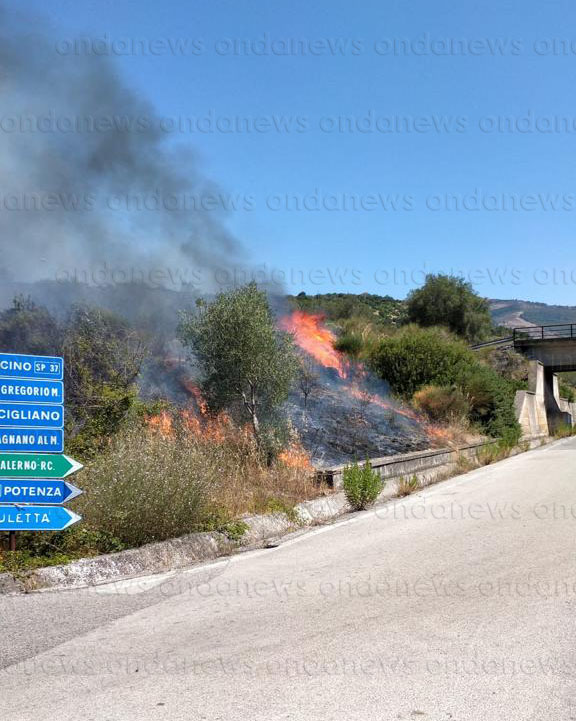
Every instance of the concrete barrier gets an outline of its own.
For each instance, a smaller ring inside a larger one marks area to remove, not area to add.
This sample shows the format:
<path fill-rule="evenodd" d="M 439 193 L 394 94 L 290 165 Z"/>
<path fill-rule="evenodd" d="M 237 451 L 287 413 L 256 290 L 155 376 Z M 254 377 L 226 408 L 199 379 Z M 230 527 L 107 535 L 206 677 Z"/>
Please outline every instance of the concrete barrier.
<path fill-rule="evenodd" d="M 371 467 L 385 480 L 416 477 L 420 480 L 427 482 L 451 470 L 464 460 L 474 462 L 482 449 L 494 443 L 494 441 L 482 441 L 455 448 L 448 448 L 428 450 L 370 459 Z M 333 488 L 337 489 L 342 487 L 345 464 L 323 470 L 318 474 L 322 479 L 330 484 Z"/>

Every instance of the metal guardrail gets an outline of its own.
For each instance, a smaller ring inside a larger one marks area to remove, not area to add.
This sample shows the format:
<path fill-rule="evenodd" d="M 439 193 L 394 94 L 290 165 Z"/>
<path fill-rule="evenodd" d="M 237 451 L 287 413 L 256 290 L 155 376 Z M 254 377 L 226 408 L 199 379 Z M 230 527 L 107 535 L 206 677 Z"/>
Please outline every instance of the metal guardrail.
<path fill-rule="evenodd" d="M 494 347 L 501 346 L 511 346 L 513 342 L 513 335 L 508 337 L 494 340 L 472 345 L 470 347 L 471 350 L 478 350 L 484 348 Z"/>
<path fill-rule="evenodd" d="M 514 345 L 523 341 L 536 340 L 569 339 L 576 339 L 576 324 L 556 324 L 531 327 L 521 327 L 513 329 L 513 341 Z"/>

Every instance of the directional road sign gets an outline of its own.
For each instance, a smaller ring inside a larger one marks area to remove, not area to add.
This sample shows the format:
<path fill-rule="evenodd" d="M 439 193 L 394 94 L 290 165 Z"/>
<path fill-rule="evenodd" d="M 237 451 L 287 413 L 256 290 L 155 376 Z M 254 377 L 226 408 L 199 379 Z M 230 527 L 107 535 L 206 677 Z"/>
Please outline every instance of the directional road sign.
<path fill-rule="evenodd" d="M 63 385 L 62 381 L 43 380 L 33 380 L 13 378 L 0 378 L 0 401 L 23 403 L 38 402 L 48 404 L 63 404 Z"/>
<path fill-rule="evenodd" d="M 0 402 L 0 426 L 7 427 L 31 427 L 54 428 L 63 428 L 64 420 L 64 410 L 62 406 L 53 405 L 37 404 L 4 403 Z"/>
<path fill-rule="evenodd" d="M 14 480 L 0 479 L 0 503 L 38 503 L 54 505 L 59 505 L 71 500 L 83 492 L 73 485 L 63 480 Z"/>
<path fill-rule="evenodd" d="M 11 377 L 35 379 L 44 379 L 63 380 L 63 358 L 59 357 L 37 356 L 0 353 L 0 376 Z"/>
<path fill-rule="evenodd" d="M 81 469 L 82 465 L 66 455 L 49 455 L 29 453 L 0 453 L 0 478 L 40 478 L 57 479 L 64 478 Z"/>
<path fill-rule="evenodd" d="M 15 451 L 49 453 L 61 453 L 64 448 L 64 437 L 63 430 L 59 429 L 36 429 L 28 428 L 14 429 L 0 428 L 0 451 Z"/>
<path fill-rule="evenodd" d="M 62 506 L 30 505 L 1 505 L 0 510 L 0 530 L 7 531 L 39 530 L 50 531 L 62 530 L 79 521 L 81 517 L 72 511 Z"/>

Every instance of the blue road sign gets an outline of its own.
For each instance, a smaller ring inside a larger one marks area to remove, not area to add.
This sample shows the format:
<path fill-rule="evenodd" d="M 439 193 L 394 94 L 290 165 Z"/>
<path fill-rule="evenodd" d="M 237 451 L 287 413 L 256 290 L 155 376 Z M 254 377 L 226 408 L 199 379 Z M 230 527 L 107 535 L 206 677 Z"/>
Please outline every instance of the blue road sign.
<path fill-rule="evenodd" d="M 81 517 L 72 511 L 62 506 L 45 506 L 39 505 L 13 506 L 0 506 L 0 531 L 22 531 L 26 530 L 53 531 L 62 530 L 82 519 Z"/>
<path fill-rule="evenodd" d="M 64 410 L 62 406 L 53 405 L 37 404 L 4 403 L 0 402 L 0 427 L 31 427 L 54 428 L 63 428 L 64 422 Z"/>
<path fill-rule="evenodd" d="M 19 378 L 36 379 L 42 379 L 63 380 L 63 358 L 59 357 L 38 356 L 0 353 L 0 376 Z"/>
<path fill-rule="evenodd" d="M 0 401 L 20 403 L 40 402 L 46 404 L 62 404 L 64 394 L 62 381 L 40 380 L 33 380 L 13 378 L 0 378 Z"/>
<path fill-rule="evenodd" d="M 83 492 L 77 487 L 65 481 L 44 479 L 40 480 L 16 480 L 0 479 L 0 503 L 39 503 L 53 505 L 59 505 L 71 500 Z"/>
<path fill-rule="evenodd" d="M 0 451 L 19 452 L 54 453 L 63 453 L 64 439 L 63 429 L 42 429 L 26 428 L 12 429 L 0 428 Z"/>

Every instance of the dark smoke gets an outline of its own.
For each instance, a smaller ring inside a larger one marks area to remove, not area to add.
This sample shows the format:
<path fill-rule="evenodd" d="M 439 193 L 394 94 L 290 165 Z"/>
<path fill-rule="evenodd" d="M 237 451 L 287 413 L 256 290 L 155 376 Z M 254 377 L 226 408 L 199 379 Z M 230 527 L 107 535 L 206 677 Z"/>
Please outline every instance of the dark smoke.
<path fill-rule="evenodd" d="M 226 229 L 219 210 L 186 210 L 169 199 L 213 193 L 215 188 L 199 171 L 197 159 L 189 149 L 171 146 L 158 126 L 154 108 L 123 83 L 108 57 L 58 54 L 56 41 L 41 23 L 3 10 L 0 16 L 0 90 L 2 99 L 0 138 L 0 263 L 4 287 L 3 305 L 14 284 L 48 279 L 60 286 L 59 303 L 68 292 L 75 299 L 83 294 L 82 283 L 100 286 L 134 282 L 177 290 L 193 278 L 193 289 L 203 292 L 215 291 L 215 270 L 239 263 L 242 255 L 239 245 Z M 110 197 L 162 198 L 157 210 L 122 210 L 110 208 Z M 124 131 L 113 119 L 147 117 L 147 126 Z M 79 130 L 58 130 L 54 119 L 64 118 Z M 102 117 L 113 121 L 103 129 L 89 130 Z M 50 285 L 44 285 L 43 296 L 51 295 Z"/>

